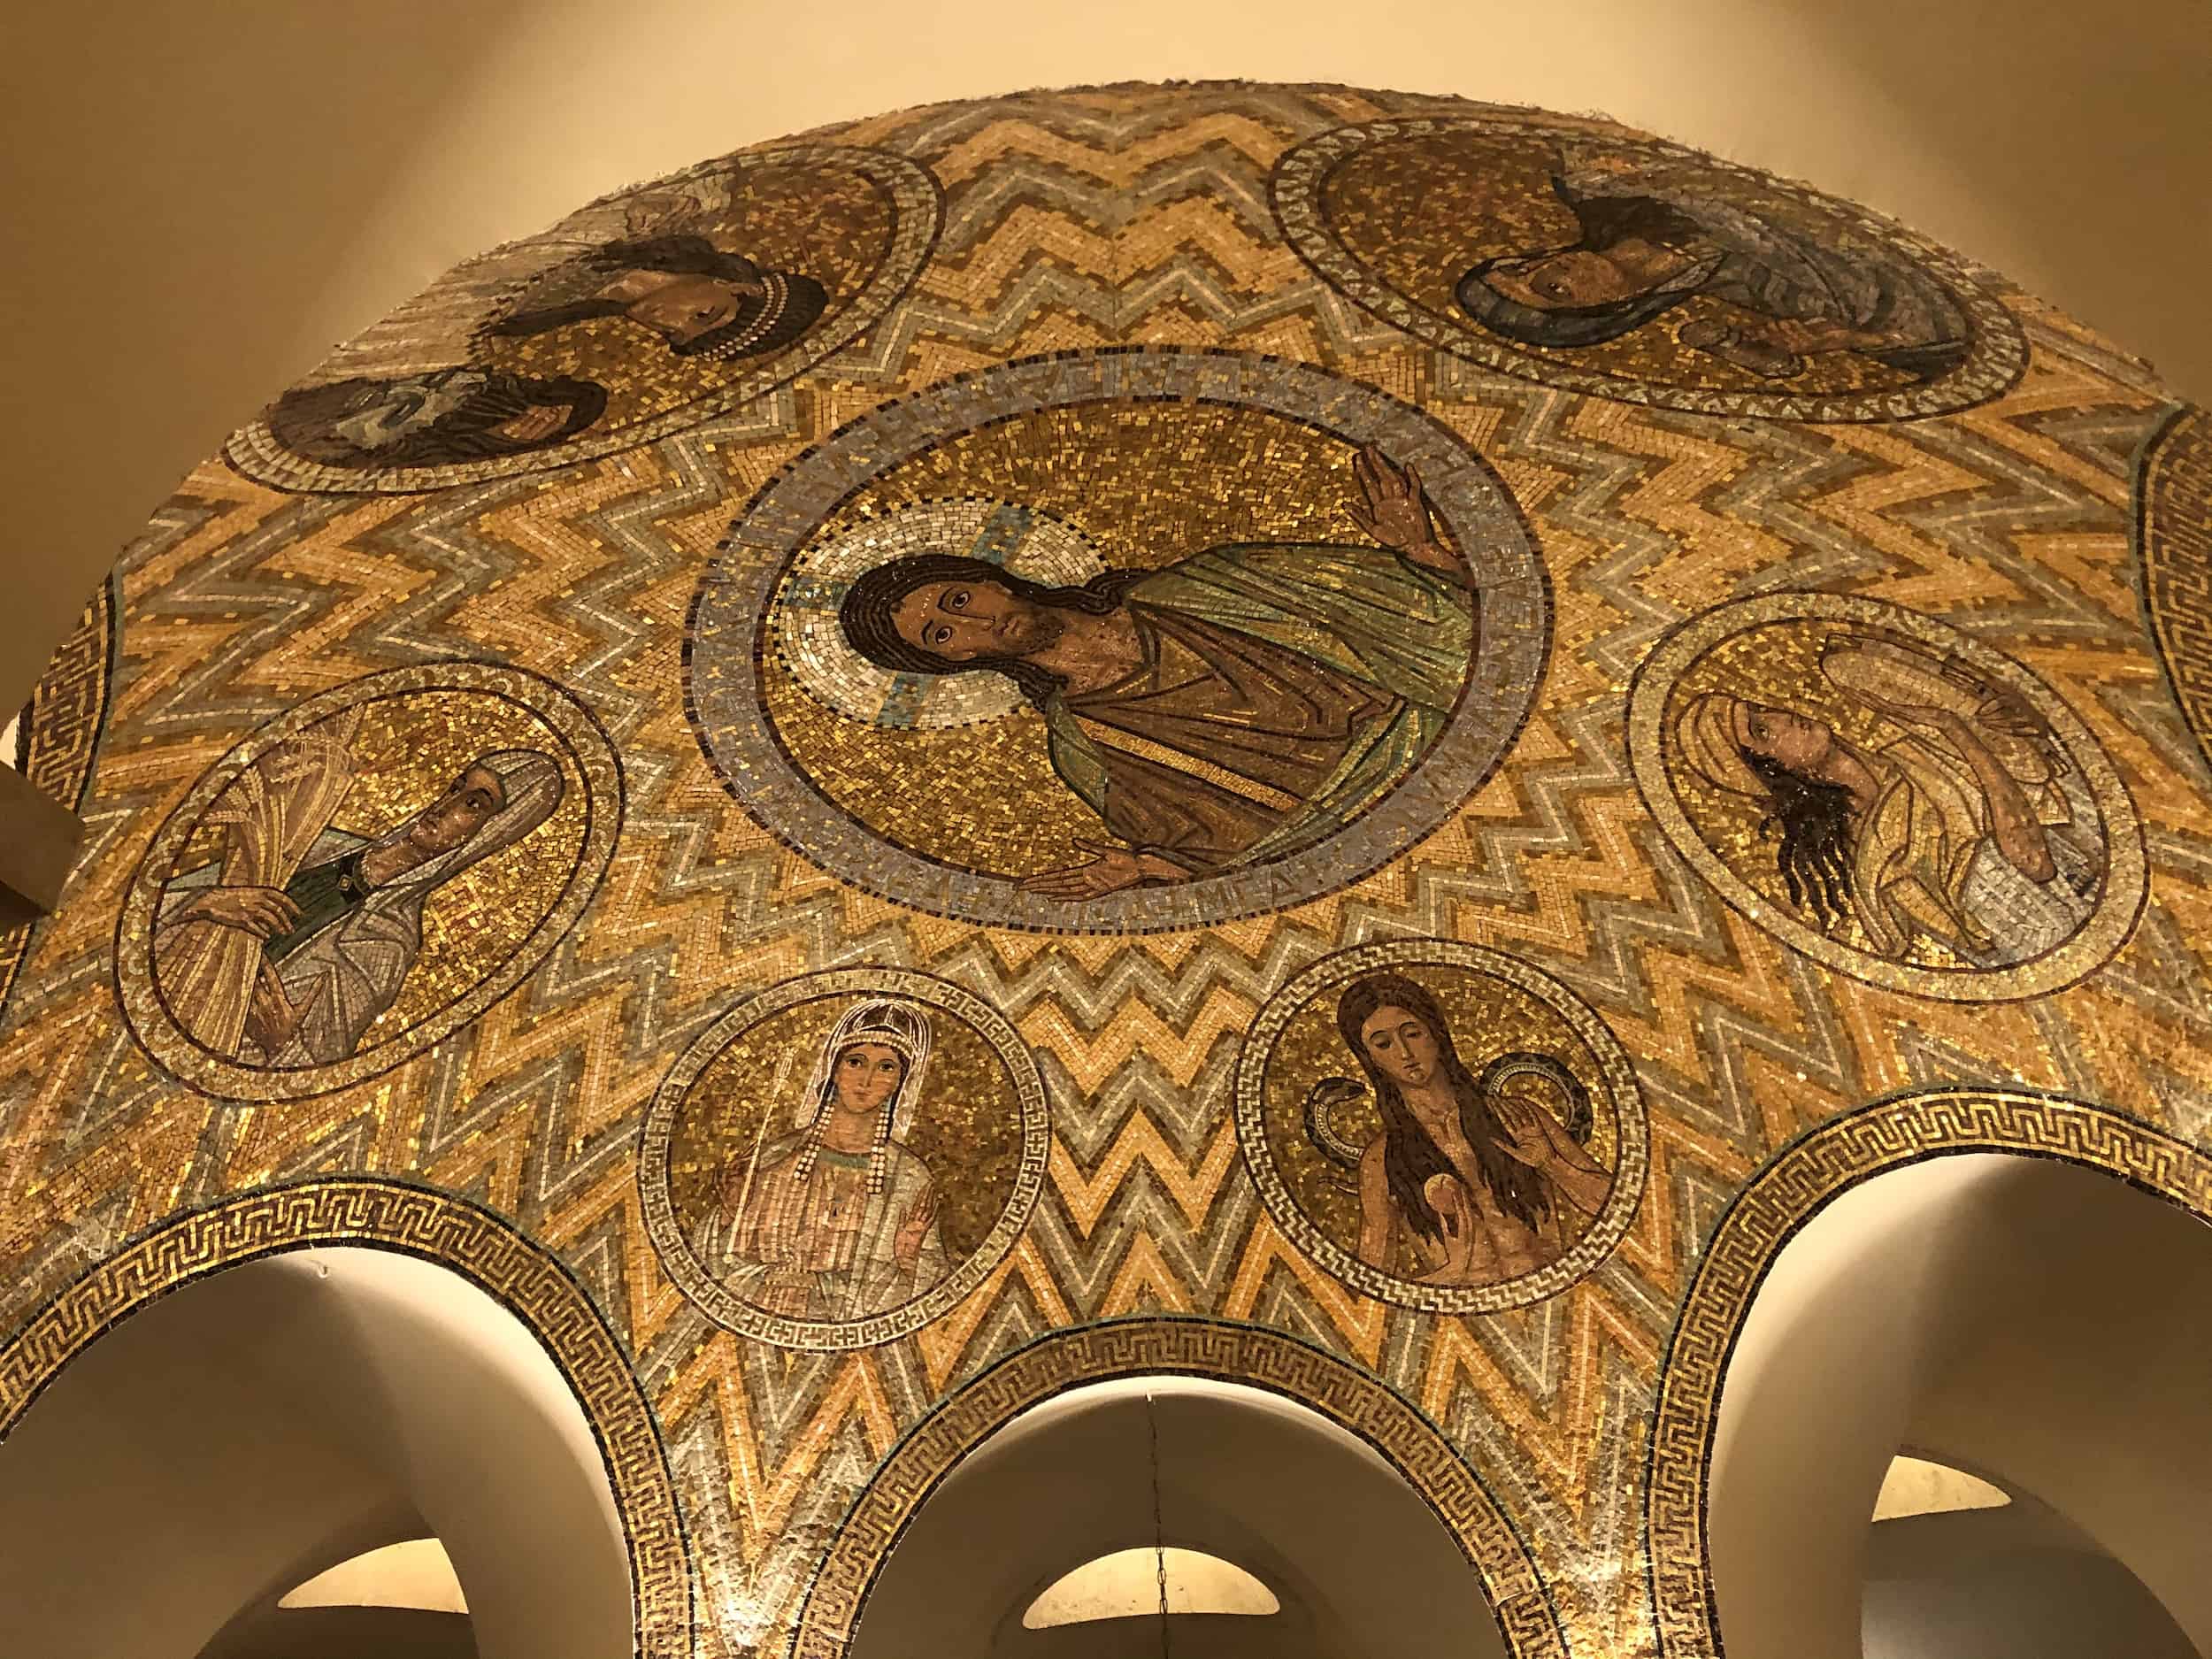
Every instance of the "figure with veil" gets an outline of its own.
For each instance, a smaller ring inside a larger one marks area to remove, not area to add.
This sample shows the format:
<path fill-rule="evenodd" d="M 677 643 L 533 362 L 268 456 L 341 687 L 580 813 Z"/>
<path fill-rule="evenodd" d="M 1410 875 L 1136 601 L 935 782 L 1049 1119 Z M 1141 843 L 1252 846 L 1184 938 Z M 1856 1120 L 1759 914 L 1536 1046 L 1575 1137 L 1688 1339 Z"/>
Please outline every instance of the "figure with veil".
<path fill-rule="evenodd" d="M 1927 385 L 1957 370 L 1970 355 L 1970 330 L 1962 304 L 1938 279 L 1908 257 L 1750 210 L 1717 193 L 1708 170 L 1678 162 L 1642 164 L 1570 145 L 1552 162 L 1551 193 L 1576 220 L 1578 234 L 1571 245 L 1522 250 L 1483 260 L 1463 273 L 1455 293 L 1462 310 L 1486 330 L 1522 345 L 1557 349 L 1596 346 L 1620 337 L 1702 296 L 1722 303 L 1717 313 L 1681 323 L 1676 342 L 1770 380 L 1800 374 L 1824 354 L 1847 354 L 1882 366 L 1909 385 Z"/>
<path fill-rule="evenodd" d="M 744 1300 L 771 1314 L 795 1319 L 848 1321 L 865 1318 L 910 1302 L 944 1277 L 949 1266 L 937 1221 L 937 1196 L 930 1170 L 904 1144 L 925 1081 L 933 1040 L 930 1018 L 913 1003 L 879 997 L 858 1002 L 838 1019 L 793 1108 L 790 1129 L 771 1138 L 766 1130 L 778 1108 L 772 1102 L 752 1147 L 723 1164 L 717 1202 L 694 1229 L 691 1246 L 701 1264 Z"/>
<path fill-rule="evenodd" d="M 351 350 L 347 360 L 365 372 L 291 388 L 265 412 L 271 434 L 292 454 L 323 465 L 366 472 L 464 465 L 549 451 L 595 431 L 608 416 L 615 388 L 584 372 L 534 372 L 501 365 L 498 350 L 593 319 L 613 319 L 631 326 L 649 364 L 661 354 L 700 365 L 740 365 L 772 355 L 798 342 L 822 319 L 831 299 L 819 280 L 802 271 L 778 269 L 726 245 L 727 190 L 700 180 L 692 190 L 653 192 L 629 204 L 620 235 L 541 239 L 557 257 L 516 286 L 495 308 L 452 327 L 455 337 L 425 353 L 422 336 L 436 339 L 431 326 L 384 351 Z"/>
<path fill-rule="evenodd" d="M 153 942 L 155 980 L 173 1016 L 202 1047 L 252 1066 L 301 1067 L 330 1064 L 352 1056 L 378 1018 L 394 1004 L 424 948 L 424 909 L 439 889 L 481 861 L 531 835 L 557 810 L 565 790 L 560 768 L 549 756 L 529 749 L 487 751 L 462 769 L 439 795 L 383 832 L 365 836 L 332 824 L 354 781 L 350 718 L 277 745 L 242 770 L 212 803 L 204 821 L 222 833 L 217 856 L 165 883 Z"/>

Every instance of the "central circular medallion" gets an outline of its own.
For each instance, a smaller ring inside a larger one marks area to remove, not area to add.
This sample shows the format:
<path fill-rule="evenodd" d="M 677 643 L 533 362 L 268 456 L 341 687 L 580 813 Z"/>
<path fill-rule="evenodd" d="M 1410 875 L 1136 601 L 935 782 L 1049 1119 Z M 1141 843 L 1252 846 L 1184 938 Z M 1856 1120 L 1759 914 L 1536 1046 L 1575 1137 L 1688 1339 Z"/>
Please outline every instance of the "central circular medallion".
<path fill-rule="evenodd" d="M 1387 394 L 1307 366 L 1239 354 L 1145 349 L 1029 359 L 956 380 L 861 418 L 794 462 L 741 514 L 695 599 L 687 648 L 688 704 L 703 748 L 733 795 L 771 831 L 836 876 L 895 902 L 985 925 L 1067 932 L 1132 933 L 1202 926 L 1307 902 L 1360 879 L 1437 828 L 1494 771 L 1520 728 L 1543 676 L 1551 620 L 1547 580 L 1527 526 L 1494 471 L 1449 428 Z"/>

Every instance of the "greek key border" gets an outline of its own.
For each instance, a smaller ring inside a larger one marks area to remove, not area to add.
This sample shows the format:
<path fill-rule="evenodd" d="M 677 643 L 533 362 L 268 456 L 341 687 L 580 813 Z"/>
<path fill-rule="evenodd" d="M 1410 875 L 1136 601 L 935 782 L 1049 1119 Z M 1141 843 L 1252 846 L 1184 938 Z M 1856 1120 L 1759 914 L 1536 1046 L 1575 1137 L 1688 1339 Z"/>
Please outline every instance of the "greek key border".
<path fill-rule="evenodd" d="M 847 1514 L 806 1593 L 788 1651 L 791 1659 L 839 1659 L 846 1651 L 869 1591 L 907 1526 L 936 1486 L 970 1452 L 1023 1412 L 1074 1387 L 1127 1377 L 1170 1374 L 1208 1378 L 1263 1388 L 1315 1410 L 1369 1444 L 1400 1472 L 1436 1514 L 1475 1567 L 1513 1659 L 1568 1659 L 1568 1646 L 1554 1601 L 1532 1557 L 1485 1485 L 1432 1422 L 1375 1377 L 1300 1340 L 1263 1328 L 1197 1317 L 1139 1317 L 1051 1333 L 1004 1358 L 943 1401 L 899 1442 Z"/>
<path fill-rule="evenodd" d="M 501 1302 L 525 1324 L 557 1365 L 585 1414 L 606 1463 L 630 1563 L 636 1655 L 666 1659 L 692 1653 L 691 1578 L 687 1543 L 665 1454 L 651 1410 L 614 1333 L 564 1264 L 503 1219 L 463 1198 L 384 1179 L 314 1179 L 241 1195 L 163 1225 L 96 1265 L 35 1314 L 0 1349 L 0 1438 L 4 1438 L 42 1391 L 99 1336 L 167 1294 L 226 1269 L 290 1250 L 328 1245 L 367 1246 L 413 1256 L 452 1270 Z"/>
<path fill-rule="evenodd" d="M 2106 1108 L 2061 1094 L 1960 1086 L 1911 1093 L 1877 1102 L 1814 1127 L 1775 1156 L 1730 1202 L 1703 1252 L 1671 1333 L 1662 1366 L 1646 1469 L 1649 1597 L 1662 1659 L 1708 1659 L 1722 1651 L 1710 1578 L 1706 1523 L 1714 1438 L 1728 1361 L 1756 1294 L 1784 1246 L 1828 1203 L 1868 1179 L 1932 1157 L 1975 1151 L 2009 1152 L 2053 1159 L 2112 1174 L 2212 1222 L 2212 1158 L 2171 1135 Z"/>
<path fill-rule="evenodd" d="M 2163 677 L 2206 765 L 2212 768 L 2212 412 L 2188 404 L 2169 411 L 2139 450 L 2134 473 L 2132 531 L 2144 619 Z"/>
<path fill-rule="evenodd" d="M 20 715 L 17 755 L 12 758 L 29 782 L 73 811 L 81 805 L 89 785 L 95 756 L 111 702 L 120 623 L 117 578 L 111 574 L 101 581 L 72 632 L 58 647 Z M 39 922 L 31 921 L 0 930 L 0 1016 L 28 954 Z"/>

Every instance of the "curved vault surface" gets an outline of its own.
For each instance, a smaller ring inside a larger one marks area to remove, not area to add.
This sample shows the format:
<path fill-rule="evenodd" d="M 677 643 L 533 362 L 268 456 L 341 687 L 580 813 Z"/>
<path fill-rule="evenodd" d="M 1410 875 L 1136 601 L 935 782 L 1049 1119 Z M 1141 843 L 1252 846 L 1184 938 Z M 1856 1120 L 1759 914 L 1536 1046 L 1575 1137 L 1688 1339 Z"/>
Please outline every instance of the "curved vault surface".
<path fill-rule="evenodd" d="M 28 771 L 85 815 L 88 849 L 56 917 L 0 940 L 0 1402 L 10 1418 L 106 1322 L 232 1254 L 330 1236 L 366 1204 L 405 1248 L 495 1279 L 511 1235 L 566 1273 L 637 1575 L 641 1641 L 653 1652 L 833 1652 L 900 1516 L 961 1455 L 964 1389 L 1048 1351 L 1056 1387 L 1164 1363 L 1271 1387 L 1338 1415 L 1426 1493 L 1486 1572 L 1516 1653 L 1701 1653 L 1713 1640 L 1700 1513 L 1724 1342 L 1788 1227 L 1878 1164 L 1972 1145 L 2101 1165 L 2195 1210 L 2212 1079 L 2206 1034 L 2208 434 L 2136 360 L 1962 257 L 1848 204 L 1601 120 L 1347 88 L 1217 85 L 1047 93 L 909 111 L 701 163 L 463 265 L 283 392 L 157 512 L 42 682 L 25 723 Z M 1718 1216 L 1787 1150 L 1801 1178 L 1763 1193 L 1724 1260 L 1706 1249 Z"/>

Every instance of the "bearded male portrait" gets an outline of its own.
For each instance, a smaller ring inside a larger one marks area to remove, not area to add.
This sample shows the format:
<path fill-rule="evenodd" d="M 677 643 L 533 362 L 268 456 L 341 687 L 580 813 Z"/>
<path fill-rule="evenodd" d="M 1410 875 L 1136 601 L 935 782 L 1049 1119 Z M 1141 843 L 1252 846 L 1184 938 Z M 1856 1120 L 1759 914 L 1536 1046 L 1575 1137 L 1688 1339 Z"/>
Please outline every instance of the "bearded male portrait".
<path fill-rule="evenodd" d="M 838 617 L 847 642 L 866 661 L 897 674 L 999 673 L 1012 680 L 1044 719 L 1050 766 L 1119 842 L 1078 841 L 1066 864 L 1023 881 L 1025 890 L 1072 902 L 1231 870 L 1308 849 L 1342 828 L 1398 785 L 1444 728 L 1475 656 L 1479 600 L 1467 566 L 1435 537 L 1418 475 L 1368 447 L 1353 466 L 1364 499 L 1351 516 L 1378 544 L 1240 543 L 1210 548 L 1156 570 L 1108 570 L 1079 588 L 1043 587 L 982 559 L 942 553 L 899 557 L 864 572 L 843 595 Z"/>

